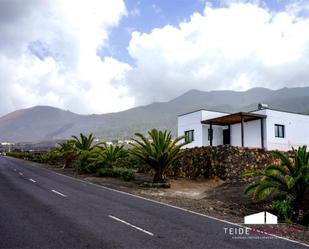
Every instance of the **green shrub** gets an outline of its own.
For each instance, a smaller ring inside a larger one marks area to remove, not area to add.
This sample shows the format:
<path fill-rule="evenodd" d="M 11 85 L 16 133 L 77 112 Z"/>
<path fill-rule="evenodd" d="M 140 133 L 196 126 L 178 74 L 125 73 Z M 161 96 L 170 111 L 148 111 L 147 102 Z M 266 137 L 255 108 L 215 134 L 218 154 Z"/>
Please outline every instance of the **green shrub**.
<path fill-rule="evenodd" d="M 8 152 L 7 155 L 13 157 L 27 160 L 40 163 L 44 163 L 48 161 L 48 158 L 47 153 L 28 152 Z"/>
<path fill-rule="evenodd" d="M 127 164 L 129 156 L 127 151 L 122 144 L 121 146 L 115 145 L 108 145 L 105 143 L 103 143 L 103 146 L 99 146 L 96 150 L 91 159 L 91 166 L 98 167 L 114 168 L 115 167 L 127 167 Z"/>
<path fill-rule="evenodd" d="M 112 168 L 98 168 L 97 170 L 96 168 L 96 173 L 98 176 L 107 177 L 118 177 L 120 176 L 119 172 Z"/>
<path fill-rule="evenodd" d="M 291 217 L 293 213 L 293 210 L 292 205 L 290 200 L 286 199 L 281 199 L 283 200 L 278 199 L 273 201 L 272 204 L 273 209 L 275 210 L 280 217 L 284 218 L 284 220 L 288 223 L 292 222 L 291 221 Z"/>
<path fill-rule="evenodd" d="M 122 165 L 119 167 L 122 167 L 130 169 L 138 169 L 141 163 L 139 159 L 135 156 L 130 153 L 129 152 L 127 156 L 124 160 L 123 158 Z"/>
<path fill-rule="evenodd" d="M 63 157 L 61 153 L 57 150 L 53 149 L 55 150 L 52 150 L 46 154 L 46 159 L 48 164 L 56 165 L 60 165 L 63 164 Z"/>
<path fill-rule="evenodd" d="M 91 167 L 90 166 L 91 151 L 80 151 L 76 158 L 75 165 L 74 163 L 75 168 L 78 172 L 85 173 L 95 173 L 95 168 Z"/>
<path fill-rule="evenodd" d="M 293 204 L 301 203 L 305 197 L 305 193 L 309 190 L 309 151 L 307 151 L 307 147 L 303 146 L 298 148 L 297 150 L 293 148 L 293 157 L 291 160 L 289 157 L 278 151 L 273 152 L 274 157 L 280 160 L 280 164 L 275 164 L 269 165 L 263 170 L 255 170 L 246 172 L 242 175 L 252 177 L 260 176 L 261 178 L 255 181 L 246 188 L 245 194 L 253 193 L 253 198 L 255 201 L 259 201 L 263 199 L 272 194 L 277 194 L 284 195 L 286 199 L 290 199 L 295 203 Z"/>
<path fill-rule="evenodd" d="M 134 180 L 135 178 L 135 172 L 131 169 L 124 169 L 121 173 L 121 178 L 122 176 L 123 180 L 128 181 Z"/>
<path fill-rule="evenodd" d="M 254 201 L 259 201 L 267 197 L 274 199 L 273 206 L 278 212 L 281 215 L 288 221 L 291 217 L 301 223 L 308 224 L 309 218 L 308 204 L 309 182 L 309 153 L 306 146 L 302 146 L 297 149 L 293 149 L 291 158 L 278 151 L 272 152 L 275 158 L 279 159 L 278 162 L 268 166 L 263 170 L 257 170 L 245 172 L 243 176 L 257 177 L 245 190 L 245 194 L 253 194 L 252 196 Z M 291 208 L 295 212 L 296 216 L 291 216 Z"/>
<path fill-rule="evenodd" d="M 61 155 L 55 151 L 53 150 L 49 152 L 8 152 L 7 155 L 8 156 L 31 161 L 41 163 L 55 164 L 61 160 Z"/>
<path fill-rule="evenodd" d="M 97 169 L 96 170 L 96 174 L 97 176 L 108 177 L 120 177 L 124 180 L 126 181 L 130 181 L 135 179 L 135 174 L 134 170 L 125 168 L 99 168 Z"/>
<path fill-rule="evenodd" d="M 170 183 L 166 182 L 162 183 L 158 182 L 160 183 L 149 182 L 145 182 L 139 185 L 142 187 L 149 188 L 170 188 L 171 184 L 170 186 Z"/>

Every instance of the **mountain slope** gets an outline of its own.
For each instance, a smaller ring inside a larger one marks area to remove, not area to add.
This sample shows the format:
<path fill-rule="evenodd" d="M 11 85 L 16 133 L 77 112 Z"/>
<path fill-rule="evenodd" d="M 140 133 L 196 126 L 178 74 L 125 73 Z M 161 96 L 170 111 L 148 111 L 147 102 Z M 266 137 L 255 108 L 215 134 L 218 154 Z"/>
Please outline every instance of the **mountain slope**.
<path fill-rule="evenodd" d="M 69 125 L 73 125 L 74 120 L 79 117 L 78 115 L 68 111 L 64 111 L 56 108 L 45 106 L 38 106 L 33 108 L 22 109 L 9 114 L 1 118 L 0 119 L 0 137 L 1 141 L 5 140 L 10 141 L 26 141 L 39 140 L 44 138 L 47 133 L 54 131 L 56 127 L 64 127 Z"/>
<path fill-rule="evenodd" d="M 256 109 L 258 103 L 268 103 L 270 107 L 284 110 L 305 113 L 309 111 L 309 87 L 301 88 L 285 88 L 277 90 L 271 90 L 264 88 L 254 88 L 244 92 L 228 91 L 217 91 L 205 92 L 196 90 L 192 90 L 168 102 L 155 103 L 130 109 L 122 112 L 97 115 L 80 115 L 52 107 L 44 106 L 38 106 L 16 111 L 0 118 L 0 141 L 28 142 L 32 141 L 53 140 L 67 138 L 81 132 L 88 133 L 93 132 L 96 136 L 107 140 L 129 138 L 136 132 L 145 132 L 152 128 L 169 129 L 176 135 L 177 121 L 177 115 L 187 112 L 199 109 L 210 109 L 231 112 L 242 110 L 251 110 Z"/>

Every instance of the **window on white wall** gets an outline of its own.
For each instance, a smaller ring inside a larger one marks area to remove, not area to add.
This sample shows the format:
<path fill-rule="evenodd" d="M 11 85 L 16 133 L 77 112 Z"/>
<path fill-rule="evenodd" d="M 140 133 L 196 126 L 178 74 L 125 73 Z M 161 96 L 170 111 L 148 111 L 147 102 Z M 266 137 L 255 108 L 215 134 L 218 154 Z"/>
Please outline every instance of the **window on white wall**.
<path fill-rule="evenodd" d="M 282 138 L 286 137 L 285 136 L 285 127 L 284 125 L 276 124 L 275 125 L 275 137 Z"/>
<path fill-rule="evenodd" d="M 211 140 L 213 140 L 213 129 L 208 129 L 208 138 L 209 142 Z"/>
<path fill-rule="evenodd" d="M 187 130 L 189 131 L 185 131 L 185 142 L 190 143 L 193 141 L 194 141 L 194 130 Z"/>

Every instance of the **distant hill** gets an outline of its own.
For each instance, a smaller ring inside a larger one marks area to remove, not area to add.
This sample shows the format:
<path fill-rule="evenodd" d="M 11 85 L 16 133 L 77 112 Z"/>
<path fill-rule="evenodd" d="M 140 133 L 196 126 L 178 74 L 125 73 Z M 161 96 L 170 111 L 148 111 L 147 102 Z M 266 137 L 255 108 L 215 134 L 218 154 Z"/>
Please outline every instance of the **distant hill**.
<path fill-rule="evenodd" d="M 221 111 L 231 112 L 243 110 L 252 110 L 257 108 L 258 103 L 265 103 L 274 108 L 290 111 L 305 113 L 309 113 L 309 87 L 301 88 L 285 88 L 277 90 L 272 90 L 264 88 L 254 88 L 244 92 L 230 91 L 212 91 L 208 92 L 196 90 L 191 90 L 180 96 L 168 102 L 155 103 L 130 109 L 122 112 L 97 115 L 79 115 L 71 112 L 48 106 L 40 106 L 19 110 L 8 114 L 0 118 L 0 141 L 27 142 L 34 142 L 64 139 L 81 132 L 88 133 L 92 132 L 98 137 L 102 139 L 108 140 L 130 138 L 136 132 L 145 132 L 151 128 L 168 129 L 176 135 L 177 123 L 177 115 L 199 109 L 209 109 Z"/>

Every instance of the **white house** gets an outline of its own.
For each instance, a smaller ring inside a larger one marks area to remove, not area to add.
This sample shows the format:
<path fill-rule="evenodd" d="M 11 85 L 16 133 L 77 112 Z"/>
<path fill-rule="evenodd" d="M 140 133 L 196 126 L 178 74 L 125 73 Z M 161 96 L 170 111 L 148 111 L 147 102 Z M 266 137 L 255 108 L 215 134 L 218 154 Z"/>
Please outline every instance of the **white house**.
<path fill-rule="evenodd" d="M 287 112 L 268 108 L 264 108 L 259 104 L 260 109 L 249 112 L 228 113 L 206 110 L 199 110 L 184 114 L 178 116 L 178 136 L 185 135 L 186 139 L 189 143 L 185 146 L 188 148 L 213 145 L 213 146 L 225 144 L 229 144 L 235 146 L 263 148 L 270 150 L 278 149 L 284 151 L 290 150 L 292 146 L 297 147 L 304 145 L 309 146 L 309 115 Z"/>

